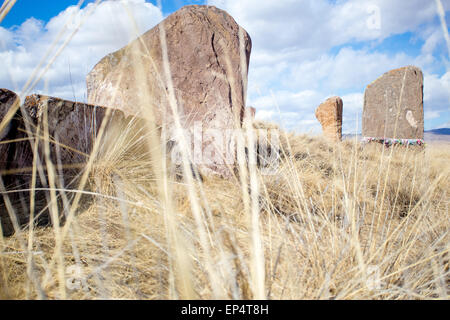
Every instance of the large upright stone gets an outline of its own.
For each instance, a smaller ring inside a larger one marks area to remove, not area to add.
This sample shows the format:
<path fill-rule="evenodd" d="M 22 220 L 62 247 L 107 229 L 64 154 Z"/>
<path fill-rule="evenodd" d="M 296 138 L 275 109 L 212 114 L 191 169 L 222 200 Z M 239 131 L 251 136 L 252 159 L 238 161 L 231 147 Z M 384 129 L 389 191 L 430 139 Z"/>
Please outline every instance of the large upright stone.
<path fill-rule="evenodd" d="M 106 112 L 105 108 L 38 95 L 33 95 L 26 98 L 22 108 L 27 116 L 23 116 L 20 109 L 11 122 L 7 135 L 2 135 L 0 147 L 2 152 L 1 157 L 0 170 L 2 179 L 20 227 L 29 223 L 30 209 L 30 191 L 32 183 L 33 160 L 36 159 L 37 176 L 35 186 L 35 208 L 34 212 L 37 224 L 45 224 L 50 221 L 50 215 L 47 207 L 50 202 L 50 193 L 44 189 L 49 189 L 45 151 L 47 142 L 45 138 L 44 115 L 48 115 L 48 124 L 50 159 L 56 172 L 55 186 L 59 189 L 72 190 L 78 187 L 78 179 L 88 160 L 100 127 L 105 118 Z M 11 235 L 15 230 L 6 206 L 5 197 L 0 197 L 0 218 L 4 235 Z M 8 102 L 0 104 L 0 115 L 4 116 L 5 110 L 11 108 L 11 101 L 15 95 L 9 94 L 10 98 Z M 116 111 L 110 119 L 108 124 L 125 119 L 122 112 Z M 58 199 L 59 213 L 63 215 L 61 194 L 57 191 Z M 36 137 L 40 137 L 35 158 L 33 150 Z M 73 193 L 66 193 L 70 200 Z M 27 132 L 26 122 L 29 124 Z"/>
<path fill-rule="evenodd" d="M 332 97 L 328 99 L 317 108 L 315 112 L 316 117 L 322 125 L 323 133 L 326 138 L 332 141 L 341 141 L 342 137 L 342 127 L 343 105 L 343 100 L 339 97 Z"/>
<path fill-rule="evenodd" d="M 230 142 L 224 130 L 241 127 L 244 115 L 247 75 L 251 49 L 251 40 L 248 34 L 224 11 L 212 6 L 192 5 L 181 8 L 158 25 L 141 36 L 125 47 L 103 58 L 87 76 L 88 103 L 118 108 L 126 113 L 146 117 L 152 107 L 157 125 L 173 128 L 173 115 L 169 100 L 170 94 L 170 82 L 165 73 L 162 40 L 167 44 L 168 62 L 176 100 L 177 111 L 183 128 L 187 129 L 192 134 L 194 123 L 202 129 L 203 135 L 201 143 L 202 151 L 215 144 L 214 160 L 206 153 L 203 158 L 207 158 L 203 167 L 225 176 L 229 174 L 228 169 L 221 161 L 228 156 Z M 210 134 L 206 133 L 209 129 L 222 131 L 223 135 L 221 139 L 212 138 Z M 161 39 L 162 30 L 165 34 L 165 39 Z"/>
<path fill-rule="evenodd" d="M 389 71 L 367 86 L 365 93 L 362 127 L 362 133 L 363 137 L 378 138 L 407 139 L 423 139 L 424 131 L 423 92 L 423 76 L 422 72 L 418 67 L 411 66 L 401 68 Z"/>

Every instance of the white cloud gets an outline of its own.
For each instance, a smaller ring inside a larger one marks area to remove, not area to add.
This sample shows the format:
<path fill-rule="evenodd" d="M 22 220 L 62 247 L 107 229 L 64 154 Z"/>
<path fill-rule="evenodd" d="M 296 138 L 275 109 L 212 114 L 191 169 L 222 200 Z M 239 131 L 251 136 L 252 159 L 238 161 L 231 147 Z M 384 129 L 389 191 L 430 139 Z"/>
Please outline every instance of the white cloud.
<path fill-rule="evenodd" d="M 436 75 L 432 74 L 424 74 L 424 107 L 426 111 L 430 107 L 431 107 L 429 111 L 433 111 L 450 112 L 450 70 L 440 77 Z"/>
<path fill-rule="evenodd" d="M 13 41 L 12 34 L 7 30 L 1 27 L 0 28 L 0 50 L 6 50 L 10 48 L 13 43 Z"/>
<path fill-rule="evenodd" d="M 361 87 L 361 84 L 368 84 L 380 76 L 381 70 L 387 70 L 414 63 L 415 59 L 403 53 L 399 53 L 392 56 L 374 51 L 365 50 L 356 50 L 344 47 L 335 55 L 323 55 L 315 59 L 294 63 L 292 63 L 288 75 L 283 83 L 286 87 L 300 86 L 302 87 L 313 86 L 317 88 L 325 88 L 332 91 L 349 89 Z"/>
<path fill-rule="evenodd" d="M 425 110 L 429 116 L 447 107 L 447 117 L 450 117 L 448 98 L 449 91 L 448 76 L 439 76 L 448 60 L 440 54 L 445 46 L 442 30 L 437 21 L 435 2 L 418 0 L 403 1 L 375 0 L 364 1 L 356 0 L 341 1 L 311 0 L 247 0 L 243 1 L 225 0 L 209 0 L 208 3 L 226 10 L 251 35 L 253 46 L 249 77 L 249 102 L 266 116 L 276 109 L 270 91 L 274 92 L 280 110 L 272 113 L 277 119 L 286 112 L 298 112 L 288 117 L 289 121 L 279 120 L 286 128 L 293 128 L 292 124 L 298 123 L 313 126 L 314 111 L 317 106 L 328 97 L 340 94 L 344 102 L 344 131 L 353 131 L 360 126 L 363 103 L 364 87 L 389 70 L 408 65 L 416 65 L 423 69 L 425 76 Z M 423 41 L 422 49 L 418 55 L 404 50 L 390 51 L 385 48 L 379 50 L 378 45 L 385 39 L 406 32 L 412 34 L 413 41 Z M 446 11 L 450 10 L 450 1 L 444 4 Z"/>
<path fill-rule="evenodd" d="M 440 112 L 436 111 L 425 111 L 424 113 L 424 117 L 426 120 L 435 119 L 440 117 Z"/>
<path fill-rule="evenodd" d="M 214 5 L 227 11 L 251 34 L 256 46 L 269 50 L 277 50 L 289 48 L 315 48 L 321 51 L 353 41 L 383 39 L 391 35 L 416 30 L 424 23 L 433 20 L 436 16 L 436 10 L 434 1 L 413 0 L 405 1 L 376 0 L 362 1 L 358 0 L 340 1 L 333 2 L 324 0 L 247 0 L 243 1 L 227 0 L 208 0 L 209 4 Z M 379 27 L 371 21 L 379 17 L 380 21 Z"/>
<path fill-rule="evenodd" d="M 136 37 L 154 26 L 162 20 L 163 16 L 160 10 L 154 5 L 143 0 L 123 0 L 119 1 L 102 1 L 96 8 L 93 2 L 81 10 L 74 6 L 69 7 L 51 20 L 46 24 L 33 18 L 29 19 L 16 29 L 8 30 L 0 27 L 0 69 L 7 71 L 0 73 L 0 86 L 19 91 L 28 79 L 60 32 L 64 32 L 56 47 L 58 49 L 69 36 L 79 23 L 83 22 L 80 28 L 62 53 L 54 62 L 33 92 L 44 93 L 69 99 L 86 100 L 86 92 L 85 77 L 98 61 L 106 55 L 124 46 Z"/>
<path fill-rule="evenodd" d="M 437 129 L 440 128 L 450 128 L 450 121 L 447 122 L 442 124 L 436 127 Z"/>
<path fill-rule="evenodd" d="M 250 84 L 249 104 L 259 109 L 272 110 L 278 105 L 281 113 L 296 111 L 296 115 L 291 115 L 300 123 L 304 118 L 314 119 L 314 112 L 318 105 L 329 97 L 341 94 L 344 104 L 344 131 L 352 131 L 361 125 L 359 118 L 362 114 L 363 102 L 363 91 L 365 86 L 382 75 L 385 71 L 405 65 L 414 64 L 416 59 L 403 53 L 399 53 L 392 56 L 374 51 L 365 50 L 355 50 L 344 47 L 335 55 L 325 54 L 314 59 L 288 63 L 284 61 L 267 66 L 260 66 L 252 67 L 250 71 Z M 285 127 L 292 128 L 281 118 L 275 118 L 282 122 Z M 272 89 L 276 100 L 268 93 Z M 290 120 L 289 123 L 295 123 L 295 120 Z M 435 79 L 438 84 L 440 79 Z"/>
<path fill-rule="evenodd" d="M 363 93 L 353 93 L 342 96 L 343 104 L 344 108 L 343 109 L 343 132 L 356 132 L 360 131 L 361 127 L 361 121 L 360 119 L 363 111 L 364 95 Z"/>
<path fill-rule="evenodd" d="M 275 112 L 273 111 L 262 110 L 258 110 L 255 116 L 255 117 L 257 120 L 261 120 L 268 121 L 274 118 Z"/>

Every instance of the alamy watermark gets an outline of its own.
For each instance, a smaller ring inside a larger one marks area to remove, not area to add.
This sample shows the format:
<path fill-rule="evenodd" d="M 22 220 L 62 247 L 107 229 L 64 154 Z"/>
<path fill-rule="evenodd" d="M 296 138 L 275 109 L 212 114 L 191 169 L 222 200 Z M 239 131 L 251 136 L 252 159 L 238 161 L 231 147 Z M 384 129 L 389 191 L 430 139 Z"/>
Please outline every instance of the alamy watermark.
<path fill-rule="evenodd" d="M 208 127 L 204 127 L 202 121 L 196 121 L 193 127 L 180 131 L 172 130 L 168 135 L 170 138 L 170 157 L 173 164 L 181 165 L 183 160 L 183 145 L 185 144 L 187 148 L 185 152 L 192 164 L 196 166 L 216 167 L 219 166 L 232 166 L 238 163 L 239 153 L 244 154 L 246 163 L 251 166 L 257 166 L 263 175 L 271 175 L 276 173 L 279 166 L 280 158 L 280 134 L 278 129 L 252 129 L 251 132 L 244 129 L 225 129 L 212 125 Z"/>
<path fill-rule="evenodd" d="M 381 11 L 380 7 L 374 4 L 371 4 L 367 6 L 366 11 L 369 16 L 366 21 L 366 25 L 369 30 L 380 30 L 381 28 Z"/>

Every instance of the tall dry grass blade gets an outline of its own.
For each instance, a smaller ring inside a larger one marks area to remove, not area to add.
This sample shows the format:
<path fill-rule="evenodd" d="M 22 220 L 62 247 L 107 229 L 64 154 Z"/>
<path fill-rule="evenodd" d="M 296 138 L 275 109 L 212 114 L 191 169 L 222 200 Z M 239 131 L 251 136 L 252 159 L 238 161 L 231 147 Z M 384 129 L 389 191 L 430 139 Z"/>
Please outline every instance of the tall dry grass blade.
<path fill-rule="evenodd" d="M 57 262 L 57 270 L 60 299 L 66 299 L 67 295 L 66 291 L 65 274 L 65 267 L 63 249 L 63 240 L 61 236 L 59 212 L 58 207 L 58 201 L 56 191 L 56 174 L 53 162 L 52 161 L 50 152 L 51 148 L 50 145 L 48 119 L 48 100 L 43 101 L 43 108 L 42 112 L 43 120 L 42 120 L 44 136 L 44 155 L 46 164 L 48 179 L 50 190 L 50 199 L 51 201 L 49 210 L 51 217 L 55 239 L 55 254 Z"/>
<path fill-rule="evenodd" d="M 139 84 L 144 87 L 140 107 L 145 120 L 150 132 L 148 141 L 149 149 L 155 151 L 152 156 L 152 164 L 158 185 L 159 195 L 162 202 L 168 235 L 169 247 L 175 250 L 173 263 L 175 268 L 173 272 L 171 267 L 171 278 L 175 279 L 178 283 L 182 299 L 194 299 L 197 295 L 194 288 L 191 271 L 192 269 L 190 259 L 188 255 L 189 247 L 187 240 L 182 238 L 178 231 L 176 213 L 172 203 L 170 187 L 168 183 L 166 162 L 160 144 L 160 140 L 157 136 L 157 128 L 153 108 L 145 108 L 145 106 L 153 106 L 149 92 L 147 75 L 144 71 L 142 59 L 144 58 L 149 59 L 154 70 L 158 77 L 158 81 L 166 87 L 166 83 L 162 78 L 158 69 L 150 54 L 149 50 L 140 37 L 142 47 L 146 50 L 147 56 L 142 57 L 139 52 L 133 52 L 135 57 L 134 70 L 134 74 Z M 166 77 L 167 85 L 169 89 L 168 100 L 169 106 L 175 119 L 179 122 L 179 116 L 177 111 L 176 102 L 172 96 L 173 86 L 170 79 L 170 69 L 168 70 L 167 46 L 165 43 L 165 31 L 163 27 L 160 28 L 160 38 L 164 68 L 163 72 Z M 138 30 L 134 20 L 127 7 L 124 6 L 129 14 L 130 20 L 134 25 L 136 32 Z M 191 170 L 186 171 L 185 165 L 185 175 L 188 171 L 188 178 Z M 169 295 L 177 294 L 173 290 Z M 186 150 L 183 146 L 187 146 L 183 144 L 181 150 Z M 183 162 L 186 156 L 183 152 Z M 169 71 L 169 78 L 165 75 Z"/>
<path fill-rule="evenodd" d="M 33 148 L 33 154 L 32 175 L 30 189 L 29 225 L 28 234 L 28 252 L 27 267 L 27 271 L 29 275 L 33 272 L 31 269 L 33 265 L 32 261 L 33 257 L 32 253 L 33 249 L 34 240 L 35 216 L 35 191 L 37 179 L 37 169 L 38 149 L 40 138 L 39 140 L 40 124 L 40 118 L 37 128 L 36 135 Z M 27 297 L 29 288 L 27 285 Z"/>
<path fill-rule="evenodd" d="M 206 256 L 205 260 L 207 272 L 209 273 L 215 297 L 219 298 L 221 295 L 218 291 L 219 286 L 217 284 L 218 278 L 214 269 L 210 249 L 209 243 L 207 239 L 207 235 L 203 221 L 203 215 L 195 189 L 194 179 L 190 164 L 192 163 L 189 153 L 190 148 L 187 143 L 186 138 L 183 133 L 183 129 L 180 120 L 172 78 L 167 48 L 165 28 L 162 23 L 159 28 L 160 32 L 159 36 L 161 44 L 162 52 L 163 70 L 168 90 L 168 101 L 171 112 L 174 118 L 176 132 L 178 137 L 180 137 L 179 141 L 181 150 L 183 167 L 183 173 L 187 181 L 187 186 L 191 207 L 196 223 L 200 239 L 199 241 Z"/>
<path fill-rule="evenodd" d="M 255 146 L 256 146 L 253 127 L 250 121 L 244 122 L 244 124 L 248 139 L 249 165 L 250 183 L 251 207 L 251 218 L 248 220 L 251 221 L 250 228 L 252 236 L 253 271 L 252 274 L 252 284 L 254 292 L 254 298 L 258 300 L 262 300 L 266 299 L 265 280 L 265 270 L 264 245 L 260 230 L 260 213 L 259 200 L 260 188 L 256 165 L 257 163 Z M 241 78 L 243 79 L 244 105 L 243 107 L 245 107 L 247 84 L 247 72 L 248 68 L 246 60 L 246 55 L 244 35 L 244 30 L 239 26 L 239 41 Z M 232 86 L 232 92 L 235 91 Z"/>
<path fill-rule="evenodd" d="M 5 0 L 0 8 L 0 24 L 6 16 L 15 4 L 17 0 Z"/>
<path fill-rule="evenodd" d="M 104 136 L 107 125 L 112 117 L 113 111 L 111 108 L 107 108 L 103 119 L 97 134 L 94 138 L 92 150 L 78 184 L 78 190 L 84 190 L 88 182 L 89 176 L 92 170 Z M 81 198 L 83 192 L 75 192 L 75 196 L 73 200 L 69 211 L 66 217 L 66 221 L 64 226 L 61 231 L 60 236 L 61 242 L 65 242 L 64 241 L 71 227 L 72 222 L 75 218 L 75 214 L 79 206 Z M 53 267 L 55 259 L 55 255 L 53 255 L 50 266 Z M 50 278 L 46 277 L 42 280 L 44 284 L 48 282 Z"/>
<path fill-rule="evenodd" d="M 27 246 L 23 239 L 22 231 L 17 219 L 17 217 L 14 208 L 13 208 L 9 197 L 6 191 L 3 181 L 3 177 L 0 176 L 0 194 L 2 194 L 5 205 L 11 221 L 13 225 L 15 232 L 15 236 L 18 241 L 20 248 L 22 252 L 27 252 Z M 39 285 L 38 277 L 35 271 L 34 264 L 30 268 L 31 274 L 27 275 L 30 277 L 33 284 L 36 290 L 39 299 L 45 299 L 46 296 L 40 284 Z M 3 239 L 3 230 L 1 236 Z"/>
<path fill-rule="evenodd" d="M 445 18 L 445 11 L 443 6 L 441 0 L 435 0 L 436 2 L 437 10 L 440 21 L 442 28 L 443 33 L 445 41 L 446 41 L 448 53 L 450 58 L 450 38 L 448 29 Z"/>
<path fill-rule="evenodd" d="M 392 160 L 395 147 L 392 147 L 389 154 L 387 167 L 384 179 L 384 183 L 382 193 L 378 215 L 378 218 L 375 227 L 375 234 L 377 234 L 383 214 L 387 214 L 388 213 L 383 213 L 385 197 L 386 197 L 387 186 L 389 179 L 391 167 Z M 394 138 L 396 138 L 396 134 L 398 126 L 398 122 L 400 118 L 401 107 L 403 95 L 404 90 L 406 81 L 406 77 L 408 69 L 405 69 L 397 105 L 397 112 L 396 119 L 394 127 Z M 371 245 L 370 252 L 373 251 L 377 244 L 377 238 L 373 239 Z"/>

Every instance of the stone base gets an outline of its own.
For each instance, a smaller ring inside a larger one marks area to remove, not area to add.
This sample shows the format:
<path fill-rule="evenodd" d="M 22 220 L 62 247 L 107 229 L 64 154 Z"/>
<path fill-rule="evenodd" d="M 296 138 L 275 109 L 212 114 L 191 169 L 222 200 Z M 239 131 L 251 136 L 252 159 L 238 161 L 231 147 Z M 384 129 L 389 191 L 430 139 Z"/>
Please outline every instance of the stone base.
<path fill-rule="evenodd" d="M 361 142 L 365 144 L 369 143 L 373 143 L 373 142 L 382 144 L 388 147 L 400 145 L 401 146 L 415 146 L 424 147 L 425 143 L 423 139 L 400 139 L 384 138 L 380 138 L 364 137 Z"/>

